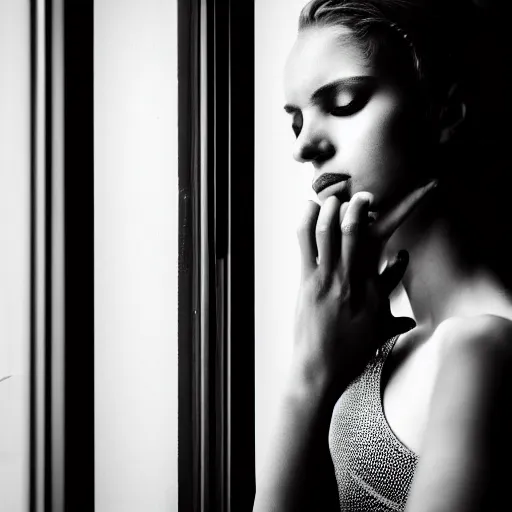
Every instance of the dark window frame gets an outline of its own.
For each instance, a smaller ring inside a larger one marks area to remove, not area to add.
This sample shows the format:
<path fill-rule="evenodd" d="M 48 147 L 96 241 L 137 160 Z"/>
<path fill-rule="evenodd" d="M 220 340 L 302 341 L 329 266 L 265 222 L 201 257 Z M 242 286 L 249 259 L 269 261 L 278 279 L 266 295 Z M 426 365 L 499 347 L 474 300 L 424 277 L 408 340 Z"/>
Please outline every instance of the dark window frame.
<path fill-rule="evenodd" d="M 90 512 L 94 510 L 94 184 L 94 124 L 93 0 L 30 0 L 31 141 L 30 330 L 30 415 L 29 508 L 31 512 Z"/>
<path fill-rule="evenodd" d="M 179 339 L 179 512 L 200 511 L 252 511 L 255 490 L 254 401 L 254 13 L 254 1 L 178 0 L 179 158 Z"/>

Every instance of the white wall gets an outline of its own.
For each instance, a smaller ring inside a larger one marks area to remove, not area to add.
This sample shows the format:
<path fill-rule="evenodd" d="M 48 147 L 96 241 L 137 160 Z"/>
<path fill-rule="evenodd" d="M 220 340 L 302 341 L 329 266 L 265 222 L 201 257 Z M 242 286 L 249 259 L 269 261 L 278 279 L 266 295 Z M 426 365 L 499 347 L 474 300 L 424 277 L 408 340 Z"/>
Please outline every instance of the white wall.
<path fill-rule="evenodd" d="M 28 387 L 29 381 L 29 369 L 30 259 L 30 207 L 29 202 L 30 180 L 30 112 L 29 1 L 1 0 L 0 5 L 0 510 L 11 512 L 28 512 L 29 411 Z"/>
<path fill-rule="evenodd" d="M 295 232 L 306 199 L 315 195 L 311 189 L 312 167 L 297 163 L 292 157 L 292 148 L 295 137 L 292 131 L 290 118 L 284 111 L 283 71 L 286 59 L 296 37 L 298 16 L 306 0 L 255 0 L 255 273 L 256 411 L 256 466 L 258 471 L 263 462 L 267 440 L 273 428 L 281 391 L 285 381 L 292 348 L 292 330 L 295 302 L 300 273 L 300 254 Z"/>
<path fill-rule="evenodd" d="M 311 188 L 313 170 L 311 164 L 301 164 L 292 159 L 292 150 L 295 137 L 291 128 L 291 117 L 284 112 L 283 72 L 286 59 L 296 38 L 299 13 L 307 0 L 255 0 L 255 249 L 255 261 L 256 391 L 256 471 L 260 470 L 265 457 L 266 447 L 276 420 L 276 416 L 290 361 L 293 340 L 292 332 L 300 271 L 300 255 L 296 232 L 306 200 L 317 198 Z M 410 314 L 407 299 L 402 293 L 392 304 L 393 314 Z"/>
<path fill-rule="evenodd" d="M 95 329 L 96 470 L 96 512 L 177 511 L 177 282 L 178 263 L 177 74 L 177 0 L 100 0 L 95 3 Z"/>

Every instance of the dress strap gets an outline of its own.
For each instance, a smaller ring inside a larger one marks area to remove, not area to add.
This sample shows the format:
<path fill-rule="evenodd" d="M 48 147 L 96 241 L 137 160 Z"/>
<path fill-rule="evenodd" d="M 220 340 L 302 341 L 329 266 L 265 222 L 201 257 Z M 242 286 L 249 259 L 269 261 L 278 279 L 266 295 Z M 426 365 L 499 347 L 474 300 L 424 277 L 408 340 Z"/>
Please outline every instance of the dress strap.
<path fill-rule="evenodd" d="M 385 359 L 394 346 L 400 335 L 401 334 L 398 334 L 388 339 L 382 346 L 377 349 L 376 356 L 378 358 L 383 358 Z"/>

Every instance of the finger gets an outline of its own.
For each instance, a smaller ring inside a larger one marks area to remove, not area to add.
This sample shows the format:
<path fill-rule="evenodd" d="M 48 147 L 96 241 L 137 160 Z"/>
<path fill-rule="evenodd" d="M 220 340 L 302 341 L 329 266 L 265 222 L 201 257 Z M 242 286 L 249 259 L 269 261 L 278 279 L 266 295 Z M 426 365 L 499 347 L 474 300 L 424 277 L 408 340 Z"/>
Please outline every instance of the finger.
<path fill-rule="evenodd" d="M 339 222 L 340 228 L 341 230 L 341 225 L 343 221 L 343 219 L 345 215 L 349 205 L 349 202 L 345 202 L 341 205 L 340 209 Z"/>
<path fill-rule="evenodd" d="M 339 256 L 339 252 L 336 233 L 337 229 L 337 221 L 341 204 L 339 199 L 334 195 L 328 197 L 324 202 L 320 210 L 316 226 L 316 242 L 318 250 L 319 265 L 326 271 L 331 271 L 333 267 L 335 259 Z"/>
<path fill-rule="evenodd" d="M 428 193 L 436 187 L 437 181 L 435 180 L 422 187 L 415 190 L 404 198 L 400 203 L 380 220 L 375 223 L 372 228 L 372 233 L 376 238 L 382 242 L 386 241 L 402 223 Z"/>
<path fill-rule="evenodd" d="M 383 272 L 379 275 L 379 287 L 386 296 L 389 296 L 396 287 L 403 277 L 409 261 L 409 256 L 407 251 L 401 250 L 393 262 L 387 265 Z"/>
<path fill-rule="evenodd" d="M 355 266 L 356 259 L 364 257 L 358 250 L 363 240 L 368 221 L 368 212 L 374 196 L 367 192 L 357 192 L 351 199 L 342 220 L 341 227 L 342 238 L 341 243 L 341 263 L 344 273 L 353 284 L 353 280 L 358 278 Z"/>
<path fill-rule="evenodd" d="M 303 217 L 297 229 L 297 233 L 301 254 L 303 272 L 308 273 L 316 268 L 317 249 L 315 235 L 315 228 L 320 210 L 320 206 L 315 202 L 311 200 L 308 200 Z"/>

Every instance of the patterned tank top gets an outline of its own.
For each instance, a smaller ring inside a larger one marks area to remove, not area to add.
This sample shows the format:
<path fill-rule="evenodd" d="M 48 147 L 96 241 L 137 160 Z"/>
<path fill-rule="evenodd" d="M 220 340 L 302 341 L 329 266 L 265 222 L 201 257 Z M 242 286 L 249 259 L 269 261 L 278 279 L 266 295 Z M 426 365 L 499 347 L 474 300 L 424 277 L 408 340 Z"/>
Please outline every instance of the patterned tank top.
<path fill-rule="evenodd" d="M 351 383 L 337 402 L 333 411 L 329 433 L 329 447 L 336 474 L 339 495 L 340 509 L 347 512 L 378 511 L 404 511 L 415 469 L 418 462 L 418 456 L 404 445 L 394 434 L 385 417 L 382 404 L 381 379 L 383 366 L 398 337 L 397 336 L 387 341 L 367 365 L 363 373 Z"/>

